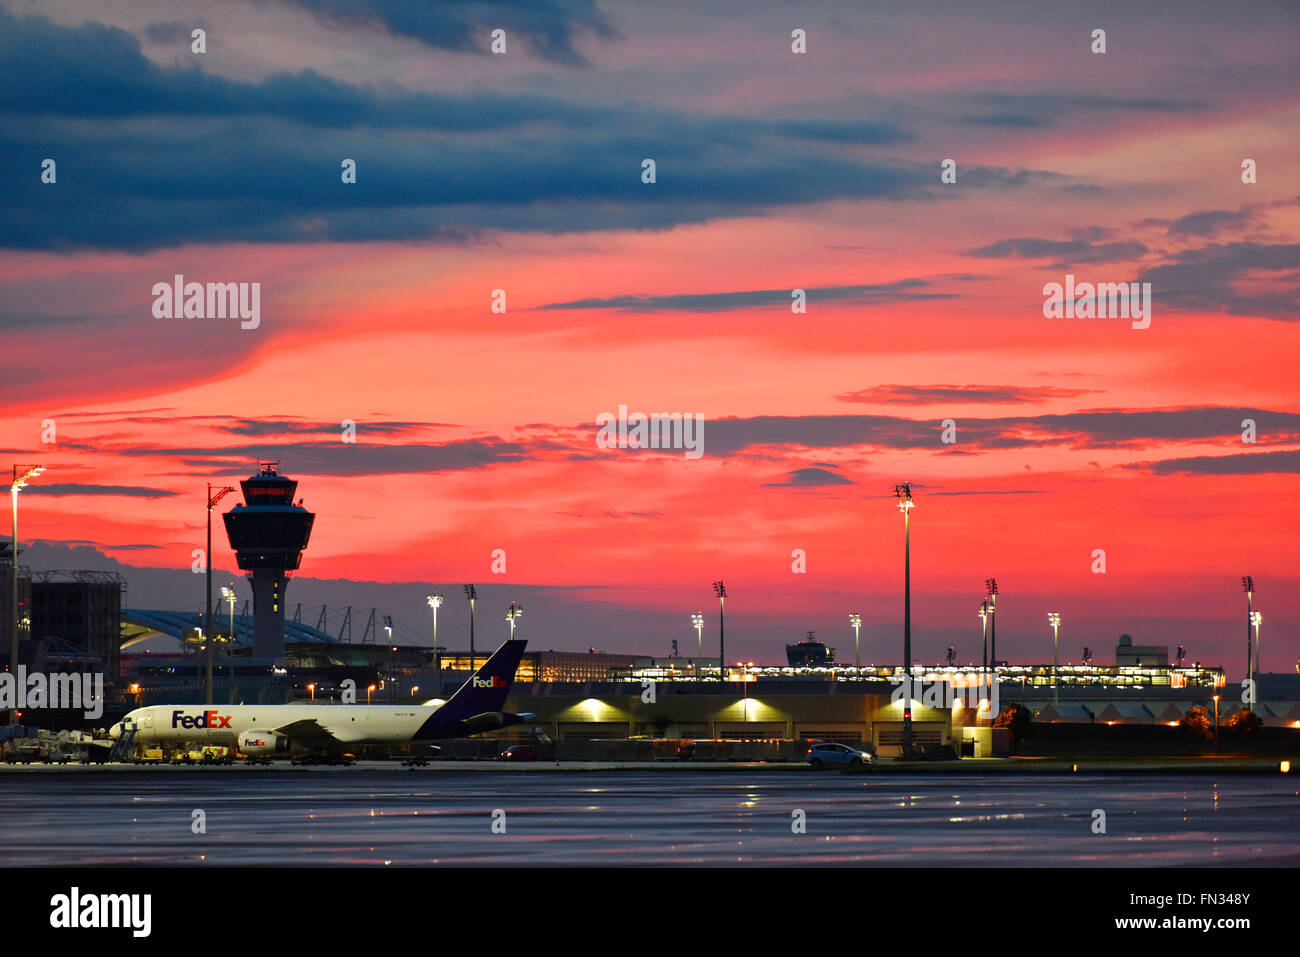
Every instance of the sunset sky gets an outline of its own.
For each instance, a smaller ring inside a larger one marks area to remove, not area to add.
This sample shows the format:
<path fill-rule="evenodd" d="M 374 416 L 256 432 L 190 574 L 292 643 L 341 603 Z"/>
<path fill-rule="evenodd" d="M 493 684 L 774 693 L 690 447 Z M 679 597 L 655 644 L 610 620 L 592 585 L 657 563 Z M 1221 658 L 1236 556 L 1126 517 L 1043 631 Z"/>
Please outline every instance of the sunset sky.
<path fill-rule="evenodd" d="M 512 596 L 527 607 L 521 634 L 540 647 L 666 653 L 673 638 L 693 649 L 692 611 L 707 614 L 706 651 L 716 653 L 715 578 L 727 581 L 727 658 L 775 661 L 809 629 L 852 659 L 851 611 L 862 613 L 864 659 L 900 658 L 903 524 L 891 488 L 911 481 L 914 644 L 918 658 L 977 660 L 983 579 L 1000 581 L 999 652 L 1014 662 L 1052 658 L 1048 611 L 1060 612 L 1063 661 L 1088 644 L 1106 664 L 1122 631 L 1241 675 L 1246 573 L 1256 578 L 1266 671 L 1292 670 L 1300 653 L 1300 389 L 1297 372 L 1300 276 L 1300 7 L 1293 3 L 819 3 L 457 2 L 0 0 L 0 396 L 0 444 L 11 460 L 49 468 L 21 498 L 21 541 L 86 547 L 124 564 L 187 573 L 171 595 L 132 593 L 132 604 L 200 609 L 203 579 L 187 574 L 203 535 L 205 482 L 228 484 L 277 459 L 317 517 L 301 578 L 421 583 L 393 613 L 410 641 L 428 640 L 424 589 L 479 581 L 496 635 Z M 703 453 L 597 448 L 596 417 L 628 409 L 704 415 Z M 1151 283 L 1151 328 L 1117 318 L 1045 319 L 1043 286 L 1076 281 Z M 154 317 L 154 283 L 261 282 L 261 322 Z M 465 602 L 452 600 L 439 621 L 457 643 Z M 348 584 L 335 582 L 321 602 L 349 604 Z M 235 567 L 218 525 L 215 566 Z M 506 30 L 506 54 L 488 51 L 492 29 Z M 791 289 L 807 291 L 807 313 L 791 312 Z M 792 30 L 806 30 L 807 53 L 791 53 Z M 193 28 L 206 30 L 206 53 L 191 53 Z M 957 183 L 940 182 L 943 160 L 955 159 Z M 41 183 L 43 159 L 56 160 L 56 183 Z M 492 573 L 493 549 L 506 551 L 506 575 Z M 1106 53 L 1090 52 L 1095 28 L 1106 30 Z M 343 160 L 356 160 L 356 183 L 341 182 Z M 656 161 L 656 183 L 642 183 L 643 159 Z"/>

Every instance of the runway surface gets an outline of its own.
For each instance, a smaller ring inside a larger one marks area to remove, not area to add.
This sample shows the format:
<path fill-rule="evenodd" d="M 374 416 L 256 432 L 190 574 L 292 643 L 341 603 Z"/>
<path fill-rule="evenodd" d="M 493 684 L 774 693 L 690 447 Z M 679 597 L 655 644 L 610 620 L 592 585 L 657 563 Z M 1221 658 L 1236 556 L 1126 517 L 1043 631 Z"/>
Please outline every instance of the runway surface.
<path fill-rule="evenodd" d="M 944 775 L 810 773 L 805 770 L 573 770 L 566 773 L 484 773 L 471 767 L 427 769 L 359 766 L 348 768 L 228 771 L 198 768 L 174 772 L 6 774 L 3 782 L 9 812 L 0 819 L 0 864 L 5 866 L 80 865 L 339 865 L 366 866 L 494 865 L 611 865 L 1124 866 L 1300 865 L 1300 781 L 1293 776 L 1149 773 L 1052 776 L 1011 773 Z"/>

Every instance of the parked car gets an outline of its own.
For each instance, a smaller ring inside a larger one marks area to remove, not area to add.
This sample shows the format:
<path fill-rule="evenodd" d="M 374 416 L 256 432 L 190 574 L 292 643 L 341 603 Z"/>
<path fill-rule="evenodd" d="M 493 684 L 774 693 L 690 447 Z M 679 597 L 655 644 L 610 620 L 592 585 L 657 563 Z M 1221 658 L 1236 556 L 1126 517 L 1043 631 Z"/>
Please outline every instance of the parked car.
<path fill-rule="evenodd" d="M 814 744 L 809 748 L 807 756 L 809 763 L 814 767 L 825 765 L 843 765 L 855 767 L 876 764 L 876 757 L 873 753 L 841 743 L 825 742 Z"/>
<path fill-rule="evenodd" d="M 539 750 L 537 746 L 532 744 L 517 744 L 507 748 L 500 755 L 501 760 L 518 761 L 534 761 L 539 759 Z"/>

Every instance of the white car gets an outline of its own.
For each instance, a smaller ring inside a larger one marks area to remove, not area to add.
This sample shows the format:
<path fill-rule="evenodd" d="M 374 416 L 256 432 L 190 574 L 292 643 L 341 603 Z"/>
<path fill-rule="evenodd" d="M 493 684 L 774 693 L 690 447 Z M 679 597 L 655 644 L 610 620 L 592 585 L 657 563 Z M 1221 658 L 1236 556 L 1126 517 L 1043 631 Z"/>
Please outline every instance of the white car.
<path fill-rule="evenodd" d="M 876 756 L 872 753 L 841 743 L 827 742 L 814 744 L 810 747 L 807 756 L 809 763 L 814 767 L 837 764 L 858 767 L 875 764 Z"/>

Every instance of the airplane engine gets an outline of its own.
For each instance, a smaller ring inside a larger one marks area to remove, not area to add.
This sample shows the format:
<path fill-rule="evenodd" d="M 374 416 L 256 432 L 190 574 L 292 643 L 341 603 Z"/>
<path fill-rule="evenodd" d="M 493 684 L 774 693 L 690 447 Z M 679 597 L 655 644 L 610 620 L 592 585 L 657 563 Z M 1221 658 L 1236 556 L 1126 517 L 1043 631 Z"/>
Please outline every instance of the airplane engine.
<path fill-rule="evenodd" d="M 290 743 L 288 738 L 270 731 L 249 730 L 238 735 L 238 751 L 246 756 L 267 757 L 289 753 Z"/>

